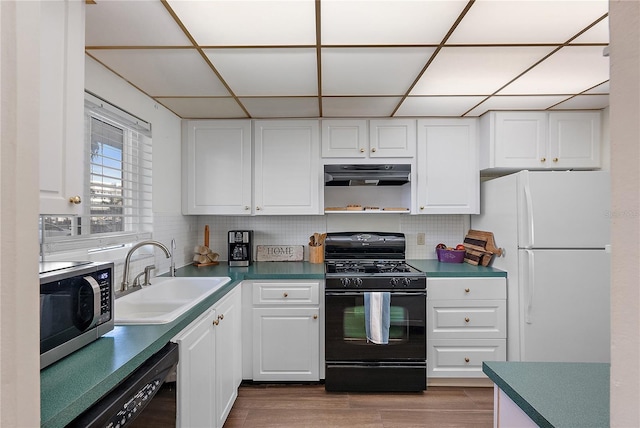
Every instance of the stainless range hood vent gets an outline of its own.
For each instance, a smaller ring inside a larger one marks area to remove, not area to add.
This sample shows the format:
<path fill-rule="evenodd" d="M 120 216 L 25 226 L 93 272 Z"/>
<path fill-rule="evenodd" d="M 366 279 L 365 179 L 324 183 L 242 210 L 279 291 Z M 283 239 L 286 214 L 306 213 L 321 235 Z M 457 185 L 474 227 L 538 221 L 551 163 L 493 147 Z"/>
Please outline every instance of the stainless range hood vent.
<path fill-rule="evenodd" d="M 360 186 L 364 185 L 375 186 L 398 186 L 410 182 L 411 165 L 407 164 L 352 164 L 346 165 L 325 165 L 324 170 L 325 186 Z"/>

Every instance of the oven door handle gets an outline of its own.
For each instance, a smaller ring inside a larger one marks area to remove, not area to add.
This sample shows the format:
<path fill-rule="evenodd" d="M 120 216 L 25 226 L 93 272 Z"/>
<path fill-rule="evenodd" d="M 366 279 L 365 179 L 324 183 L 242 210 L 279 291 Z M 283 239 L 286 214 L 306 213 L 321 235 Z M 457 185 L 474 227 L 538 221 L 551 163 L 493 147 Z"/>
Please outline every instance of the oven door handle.
<path fill-rule="evenodd" d="M 365 293 L 370 292 L 390 292 L 394 296 L 427 296 L 426 291 L 420 291 L 412 292 L 400 291 L 378 290 L 363 290 L 356 292 L 336 292 L 326 291 L 324 296 L 361 296 Z"/>

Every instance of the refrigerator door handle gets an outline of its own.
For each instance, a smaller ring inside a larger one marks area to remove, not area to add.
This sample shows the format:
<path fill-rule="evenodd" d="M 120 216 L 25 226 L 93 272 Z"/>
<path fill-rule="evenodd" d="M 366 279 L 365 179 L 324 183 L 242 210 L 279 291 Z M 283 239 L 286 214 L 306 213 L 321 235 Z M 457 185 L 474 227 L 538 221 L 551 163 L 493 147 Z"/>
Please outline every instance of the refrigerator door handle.
<path fill-rule="evenodd" d="M 525 270 L 527 278 L 525 280 L 526 294 L 525 317 L 525 321 L 528 325 L 533 323 L 531 315 L 533 303 L 535 289 L 534 260 L 534 255 L 533 251 L 529 250 L 525 250 L 527 255 L 527 269 Z"/>
<path fill-rule="evenodd" d="M 523 184 L 525 204 L 526 205 L 525 214 L 525 225 L 528 235 L 526 239 L 523 243 L 523 248 L 534 248 L 534 230 L 533 207 L 530 187 L 528 179 L 528 176 L 525 175 L 526 179 L 525 179 Z"/>

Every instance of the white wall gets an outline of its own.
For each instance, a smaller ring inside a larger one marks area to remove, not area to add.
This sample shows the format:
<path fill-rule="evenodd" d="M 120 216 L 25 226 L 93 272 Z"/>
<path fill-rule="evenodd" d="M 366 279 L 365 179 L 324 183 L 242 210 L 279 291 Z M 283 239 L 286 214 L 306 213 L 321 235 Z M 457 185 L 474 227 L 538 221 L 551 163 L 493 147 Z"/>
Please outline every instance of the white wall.
<path fill-rule="evenodd" d="M 39 205 L 39 179 L 33 165 L 38 165 L 40 85 L 39 33 L 40 7 L 37 2 L 14 2 L 0 1 L 0 228 L 0 427 L 35 427 L 40 425 L 39 329 L 38 278 L 38 238 L 37 225 Z"/>
<path fill-rule="evenodd" d="M 640 322 L 640 107 L 640 1 L 613 0 L 609 2 L 610 12 L 610 106 L 612 193 L 612 252 L 611 317 L 612 338 L 611 347 L 611 427 L 640 427 Z"/>

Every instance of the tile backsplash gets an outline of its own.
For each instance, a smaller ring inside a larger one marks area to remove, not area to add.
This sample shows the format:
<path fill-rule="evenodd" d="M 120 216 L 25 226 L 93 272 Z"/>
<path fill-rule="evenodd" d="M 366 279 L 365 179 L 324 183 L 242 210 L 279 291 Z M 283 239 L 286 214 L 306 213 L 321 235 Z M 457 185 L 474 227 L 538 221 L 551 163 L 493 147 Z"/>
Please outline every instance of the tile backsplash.
<path fill-rule="evenodd" d="M 418 216 L 391 214 L 330 214 L 321 216 L 198 216 L 195 235 L 193 245 L 202 244 L 205 224 L 210 226 L 210 248 L 219 254 L 221 260 L 228 260 L 227 235 L 228 230 L 254 230 L 254 246 L 259 245 L 303 245 L 305 249 L 305 260 L 308 260 L 308 248 L 309 236 L 315 232 L 359 231 L 380 232 L 401 232 L 407 235 L 407 259 L 425 259 L 436 258 L 434 247 L 440 242 L 454 246 L 458 243 L 462 242 L 469 228 L 469 215 L 432 215 Z M 425 233 L 425 245 L 417 245 L 418 233 Z"/>
<path fill-rule="evenodd" d="M 415 216 L 395 214 L 332 214 L 321 216 L 184 216 L 180 214 L 154 213 L 153 239 L 161 242 L 169 247 L 172 239 L 176 240 L 176 249 L 174 255 L 176 266 L 181 267 L 192 263 L 194 246 L 203 244 L 205 224 L 210 226 L 210 248 L 220 255 L 220 260 L 228 260 L 227 235 L 228 230 L 254 230 L 253 246 L 260 245 L 304 245 L 304 258 L 308 261 L 308 246 L 309 236 L 315 232 L 361 231 L 376 232 L 404 232 L 407 238 L 407 259 L 436 259 L 434 248 L 440 241 L 452 246 L 463 241 L 470 224 L 469 215 L 419 215 Z M 153 250 L 153 255 L 138 251 L 132 259 L 130 271 L 132 275 L 143 271 L 144 267 L 151 264 L 157 266 L 153 275 L 159 275 L 169 271 L 170 262 L 161 251 L 152 247 L 145 247 Z M 47 260 L 95 259 L 108 260 L 110 255 L 88 255 L 84 253 L 61 253 L 47 256 Z M 120 251 L 113 254 L 117 281 L 118 285 L 122 278 L 125 252 Z M 419 233 L 425 233 L 425 245 L 417 245 Z"/>

